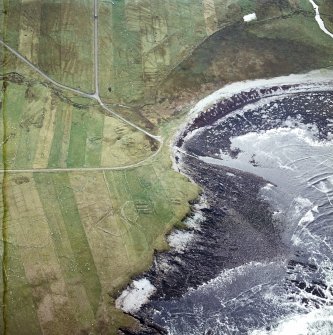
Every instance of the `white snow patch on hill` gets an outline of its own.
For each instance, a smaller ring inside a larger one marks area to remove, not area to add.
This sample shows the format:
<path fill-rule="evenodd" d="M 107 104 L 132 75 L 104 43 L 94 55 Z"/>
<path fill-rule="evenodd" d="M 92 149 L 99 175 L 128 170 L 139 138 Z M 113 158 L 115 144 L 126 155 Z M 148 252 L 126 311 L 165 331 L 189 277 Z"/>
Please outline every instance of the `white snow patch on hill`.
<path fill-rule="evenodd" d="M 253 13 L 243 16 L 244 22 L 249 22 L 257 19 L 256 13 Z"/>

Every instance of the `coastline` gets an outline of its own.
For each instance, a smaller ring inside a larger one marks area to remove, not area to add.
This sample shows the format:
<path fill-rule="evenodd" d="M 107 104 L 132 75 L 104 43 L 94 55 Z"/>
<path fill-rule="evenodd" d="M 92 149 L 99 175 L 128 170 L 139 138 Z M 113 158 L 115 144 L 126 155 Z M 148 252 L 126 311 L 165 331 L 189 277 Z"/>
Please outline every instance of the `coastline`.
<path fill-rule="evenodd" d="M 257 90 L 285 85 L 292 85 L 294 89 L 293 93 L 297 93 L 306 90 L 306 85 L 310 85 L 312 83 L 316 83 L 318 80 L 322 83 L 331 82 L 333 77 L 333 66 L 329 68 L 315 70 L 302 74 L 292 74 L 285 76 L 281 76 L 268 79 L 263 79 L 249 80 L 231 83 L 217 90 L 198 102 L 194 106 L 187 115 L 186 119 L 180 127 L 181 130 L 173 136 L 173 143 L 178 142 L 183 135 L 187 127 L 188 126 L 194 123 L 195 119 L 206 113 L 217 103 L 234 96 L 235 95 L 245 93 L 249 93 L 254 90 Z M 272 96 L 277 96 L 278 92 L 275 91 Z M 261 99 L 264 97 L 259 95 L 256 97 Z M 282 94 L 285 93 L 283 89 L 279 92 Z M 318 84 L 318 90 L 322 89 Z M 299 85 L 301 85 L 300 89 L 297 89 Z"/>
<path fill-rule="evenodd" d="M 267 93 L 271 86 L 286 85 L 285 89 L 281 89 L 278 93 L 282 95 L 286 93 L 286 89 L 292 89 L 294 93 L 306 92 L 308 88 L 310 92 L 317 91 L 325 91 L 325 86 L 328 82 L 332 82 L 332 75 L 333 71 L 329 70 L 316 70 L 306 74 L 285 76 L 270 79 L 250 81 L 247 81 L 244 87 L 243 82 L 231 84 L 215 92 L 208 97 L 198 102 L 194 108 L 189 112 L 180 131 L 175 134 L 170 144 L 171 158 L 173 167 L 176 171 L 181 173 L 193 182 L 197 184 L 197 182 L 190 173 L 179 167 L 182 162 L 177 155 L 180 149 L 176 144 L 179 139 L 187 128 L 194 120 L 208 112 L 213 105 L 224 99 L 228 99 L 239 87 L 246 88 L 251 91 L 255 88 L 262 90 L 268 89 L 262 92 Z M 185 293 L 188 288 L 184 290 L 178 290 L 179 292 L 173 293 L 169 290 L 168 297 L 175 297 Z M 195 214 L 196 210 L 192 204 L 191 210 L 184 219 L 189 218 Z M 264 180 L 258 179 L 256 183 L 263 187 L 268 183 Z M 233 171 L 226 168 L 224 170 L 225 174 L 232 178 Z M 198 163 L 193 161 L 197 158 L 186 155 L 186 160 L 192 160 L 196 168 Z M 161 252 L 155 255 L 154 264 L 158 263 L 158 258 L 161 257 Z M 176 247 L 171 245 L 169 253 L 176 251 L 179 252 Z M 152 273 L 150 269 L 146 274 L 142 274 L 138 278 L 146 278 L 147 273 Z M 139 311 L 138 315 L 141 319 L 145 313 Z M 167 236 L 170 236 L 179 230 L 175 229 Z M 202 208 L 205 213 L 209 212 L 209 209 Z M 150 296 L 153 298 L 156 291 L 155 289 Z M 251 177 L 244 172 L 240 174 L 247 175 L 251 181 Z M 306 87 L 314 83 L 315 87 Z M 193 283 L 195 287 L 201 283 Z M 274 257 L 280 257 L 278 252 Z M 240 266 L 241 264 L 234 264 L 234 266 Z M 260 98 L 266 97 L 264 94 Z M 188 133 L 184 136 L 190 136 Z M 242 89 L 242 93 L 246 89 Z M 259 259 L 253 261 L 261 261 Z M 191 231 L 191 229 L 184 231 Z M 223 267 L 227 269 L 230 267 Z M 211 273 L 211 280 L 213 279 Z M 185 250 L 181 250 L 181 253 Z"/>

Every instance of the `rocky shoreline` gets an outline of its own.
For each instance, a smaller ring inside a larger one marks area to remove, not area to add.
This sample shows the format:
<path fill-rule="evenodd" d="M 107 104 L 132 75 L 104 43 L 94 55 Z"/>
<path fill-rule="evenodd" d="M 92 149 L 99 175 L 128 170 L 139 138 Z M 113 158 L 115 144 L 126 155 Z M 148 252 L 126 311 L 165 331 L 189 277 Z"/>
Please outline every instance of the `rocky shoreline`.
<path fill-rule="evenodd" d="M 274 217 L 271 205 L 261 195 L 259 191 L 269 183 L 264 178 L 236 169 L 208 164 L 197 158 L 201 156 L 217 157 L 222 151 L 237 158 L 238 152 L 231 148 L 231 137 L 254 131 L 258 132 L 279 127 L 286 123 L 290 126 L 315 124 L 318 129 L 318 140 L 325 139 L 331 136 L 327 112 L 328 100 L 333 102 L 333 90 L 320 83 L 311 89 L 311 85 L 285 84 L 241 92 L 221 101 L 216 102 L 213 106 L 195 116 L 176 141 L 175 162 L 180 171 L 201 186 L 208 203 L 204 208 L 194 210 L 192 216 L 199 211 L 203 215 L 198 227 L 189 229 L 193 235 L 185 250 L 173 248 L 166 253 L 156 253 L 153 266 L 139 278 L 147 278 L 157 290 L 150 297 L 150 301 L 133 315 L 140 320 L 143 327 L 138 331 L 123 330 L 123 334 L 165 334 L 163 322 L 156 325 L 152 317 L 157 302 L 180 298 L 189 290 L 194 289 L 216 277 L 222 270 L 234 268 L 250 262 L 263 262 L 275 259 L 285 259 L 290 252 L 282 242 L 280 234 L 281 223 Z M 260 102 L 270 112 L 269 119 L 253 111 Z M 310 113 L 313 104 L 319 104 L 326 101 L 318 113 Z M 211 141 L 197 141 L 200 136 Z M 256 164 L 254 156 L 252 165 Z M 233 114 L 232 118 L 226 117 Z"/>

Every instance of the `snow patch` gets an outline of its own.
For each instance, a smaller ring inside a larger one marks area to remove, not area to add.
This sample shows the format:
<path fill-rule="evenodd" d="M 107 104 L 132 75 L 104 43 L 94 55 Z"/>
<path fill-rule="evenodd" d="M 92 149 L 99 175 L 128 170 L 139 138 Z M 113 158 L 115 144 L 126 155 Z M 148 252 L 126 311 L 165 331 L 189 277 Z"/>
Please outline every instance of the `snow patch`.
<path fill-rule="evenodd" d="M 252 13 L 244 16 L 243 17 L 244 22 L 249 22 L 257 19 L 256 13 Z"/>
<path fill-rule="evenodd" d="M 312 0 L 309 0 L 315 10 L 316 13 L 315 18 L 321 30 L 326 34 L 332 38 L 333 38 L 333 34 L 327 30 L 323 21 L 321 18 L 318 5 Z"/>

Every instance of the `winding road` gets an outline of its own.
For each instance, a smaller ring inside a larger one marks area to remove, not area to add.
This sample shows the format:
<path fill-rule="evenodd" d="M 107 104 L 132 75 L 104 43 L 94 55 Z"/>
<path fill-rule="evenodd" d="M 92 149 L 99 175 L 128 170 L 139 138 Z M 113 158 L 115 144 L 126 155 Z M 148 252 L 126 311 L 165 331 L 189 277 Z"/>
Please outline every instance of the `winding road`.
<path fill-rule="evenodd" d="M 98 32 L 98 26 L 99 2 L 98 0 L 94 0 L 93 14 L 94 26 L 94 37 L 93 35 L 94 43 L 94 79 L 95 93 L 90 93 L 84 92 L 80 90 L 60 83 L 53 79 L 17 51 L 11 47 L 0 38 L 0 44 L 8 50 L 19 59 L 26 64 L 42 77 L 57 87 L 64 90 L 69 91 L 84 97 L 95 100 L 105 110 L 107 115 L 115 117 L 144 134 L 160 143 L 158 150 L 147 158 L 139 162 L 130 165 L 113 167 L 79 168 L 56 168 L 34 169 L 8 169 L 0 170 L 0 173 L 8 172 L 9 173 L 28 173 L 32 172 L 49 173 L 65 172 L 84 171 L 100 171 L 119 170 L 136 167 L 142 165 L 154 157 L 160 152 L 163 145 L 163 139 L 159 136 L 154 135 L 145 130 L 132 122 L 126 119 L 105 105 L 100 96 L 99 87 L 99 77 Z"/>
<path fill-rule="evenodd" d="M 66 90 L 80 95 L 87 98 L 94 98 L 94 94 L 90 94 L 68 86 L 60 83 L 51 78 L 45 73 L 38 68 L 22 55 L 18 52 L 12 48 L 1 39 L 0 40 L 0 44 L 8 50 L 14 55 L 18 58 L 25 63 L 45 79 L 47 80 L 56 86 L 64 90 Z"/>
<path fill-rule="evenodd" d="M 126 119 L 117 113 L 112 110 L 104 104 L 100 97 L 99 90 L 99 77 L 98 44 L 98 20 L 99 22 L 98 14 L 99 0 L 94 0 L 93 16 L 94 20 L 94 67 L 95 89 L 95 93 L 88 93 L 60 83 L 56 81 L 49 76 L 32 63 L 25 57 L 11 47 L 0 38 L 0 44 L 8 50 L 14 55 L 30 67 L 45 79 L 61 89 L 69 91 L 87 98 L 93 99 L 97 101 L 102 108 L 108 112 L 108 115 L 113 116 L 119 119 L 125 123 L 145 134 L 149 137 L 161 143 L 163 142 L 161 137 L 152 134 L 130 121 Z"/>

